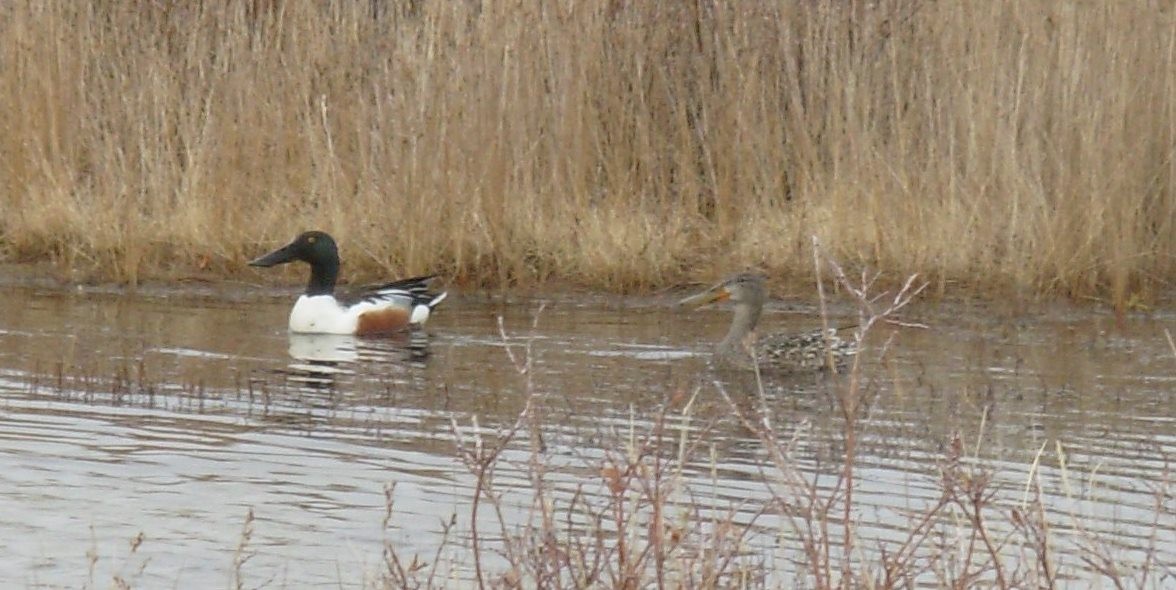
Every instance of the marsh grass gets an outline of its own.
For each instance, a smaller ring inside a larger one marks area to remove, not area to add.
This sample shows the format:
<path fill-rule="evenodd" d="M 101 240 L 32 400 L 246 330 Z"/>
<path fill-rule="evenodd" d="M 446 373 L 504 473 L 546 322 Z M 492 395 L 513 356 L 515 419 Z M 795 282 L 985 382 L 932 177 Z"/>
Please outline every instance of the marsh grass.
<path fill-rule="evenodd" d="M 809 276 L 807 236 L 816 233 L 834 255 L 851 265 L 868 264 L 896 281 L 918 268 L 940 293 L 959 288 L 1107 297 L 1121 308 L 1146 299 L 1176 272 L 1176 12 L 1167 3 L 1138 0 L 1069 4 L 1043 0 L 941 3 L 918 0 L 550 3 L 201 1 L 74 2 L 21 0 L 0 7 L 0 250 L 11 261 L 53 261 L 68 277 L 117 279 L 236 274 L 250 257 L 306 228 L 325 228 L 341 240 L 349 277 L 438 271 L 468 285 L 501 286 L 561 281 L 616 290 L 643 289 L 754 265 L 786 278 Z"/>

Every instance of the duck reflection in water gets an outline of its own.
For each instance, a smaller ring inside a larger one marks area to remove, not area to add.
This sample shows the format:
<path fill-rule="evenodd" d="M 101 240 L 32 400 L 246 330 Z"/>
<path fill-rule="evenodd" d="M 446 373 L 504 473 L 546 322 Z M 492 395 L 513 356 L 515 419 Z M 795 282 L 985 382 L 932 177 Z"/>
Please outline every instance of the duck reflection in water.
<path fill-rule="evenodd" d="M 306 334 L 290 333 L 288 352 L 291 358 L 286 373 L 291 380 L 315 389 L 326 389 L 333 388 L 337 379 L 356 374 L 361 364 L 374 363 L 384 366 L 422 367 L 429 355 L 428 334 L 421 330 L 412 330 L 377 339 L 363 338 L 350 335 L 326 334 Z"/>

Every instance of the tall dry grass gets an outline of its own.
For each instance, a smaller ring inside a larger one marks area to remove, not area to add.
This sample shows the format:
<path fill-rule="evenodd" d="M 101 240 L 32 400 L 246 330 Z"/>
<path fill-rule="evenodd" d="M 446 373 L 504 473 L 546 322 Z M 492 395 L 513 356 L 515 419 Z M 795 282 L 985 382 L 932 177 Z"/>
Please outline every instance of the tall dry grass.
<path fill-rule="evenodd" d="M 808 236 L 817 234 L 835 257 L 880 267 L 897 278 L 917 269 L 943 290 L 959 287 L 1113 297 L 1118 304 L 1171 283 L 1176 273 L 1176 8 L 1156 0 L 975 0 L 947 3 L 912 0 L 561 2 L 324 1 L 18 0 L 0 6 L 0 237 L 9 260 L 51 260 L 84 274 L 131 281 L 201 268 L 213 274 L 238 271 L 247 258 L 309 226 L 337 233 L 350 274 L 440 271 L 468 284 L 505 285 L 558 279 L 611 289 L 642 288 L 755 264 L 787 278 L 808 276 Z"/>

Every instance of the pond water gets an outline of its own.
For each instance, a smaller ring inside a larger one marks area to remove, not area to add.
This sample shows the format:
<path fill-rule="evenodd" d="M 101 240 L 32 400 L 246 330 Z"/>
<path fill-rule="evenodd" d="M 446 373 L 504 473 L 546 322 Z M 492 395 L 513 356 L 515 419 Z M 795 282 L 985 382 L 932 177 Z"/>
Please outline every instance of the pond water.
<path fill-rule="evenodd" d="M 761 441 L 732 415 L 737 408 L 767 407 L 800 476 L 811 475 L 817 489 L 831 491 L 845 446 L 837 393 L 847 386 L 845 379 L 809 377 L 766 383 L 762 397 L 742 382 L 712 378 L 706 363 L 710 343 L 725 331 L 728 310 L 679 311 L 670 296 L 640 299 L 564 298 L 499 302 L 487 297 L 454 296 L 442 305 L 423 334 L 380 340 L 289 336 L 284 327 L 290 300 L 254 291 L 229 295 L 80 293 L 10 287 L 0 290 L 0 527 L 0 577 L 14 587 L 242 587 L 354 588 L 381 584 L 387 548 L 431 564 L 442 546 L 438 577 L 454 588 L 473 580 L 469 538 L 475 478 L 459 454 L 457 440 L 512 426 L 530 398 L 537 423 L 507 445 L 492 484 L 502 495 L 507 528 L 528 522 L 534 490 L 526 469 L 536 455 L 548 463 L 545 481 L 557 502 L 608 497 L 608 471 L 666 410 L 675 435 L 699 443 L 683 461 L 681 475 L 696 507 L 756 526 L 739 551 L 755 557 L 776 587 L 806 578 L 802 551 L 790 546 L 779 515 L 754 513 L 771 498 L 772 465 Z M 853 517 L 864 561 L 885 542 L 905 539 L 915 512 L 940 498 L 939 473 L 958 434 L 965 458 L 992 473 L 992 530 L 1010 529 L 1008 512 L 1039 492 L 1048 510 L 1060 579 L 1084 588 L 1091 571 L 1078 556 L 1080 546 L 1094 537 L 1125 569 L 1150 555 L 1154 562 L 1149 587 L 1176 587 L 1176 528 L 1168 464 L 1176 453 L 1176 361 L 1163 329 L 1176 330 L 1176 314 L 1155 312 L 1122 319 L 1092 309 L 1061 307 L 1012 312 L 976 304 L 915 303 L 903 316 L 927 329 L 889 327 L 871 336 L 862 385 L 868 404 L 859 420 Z M 764 329 L 799 330 L 817 327 L 813 305 L 775 302 L 764 315 Z M 502 537 L 497 515 L 487 508 L 477 518 L 490 544 Z M 484 566 L 501 569 L 507 558 L 491 550 Z M 836 308 L 834 321 L 853 323 L 849 308 Z M 393 484 L 393 510 L 386 520 L 387 492 Z M 530 348 L 530 371 L 517 369 Z"/>

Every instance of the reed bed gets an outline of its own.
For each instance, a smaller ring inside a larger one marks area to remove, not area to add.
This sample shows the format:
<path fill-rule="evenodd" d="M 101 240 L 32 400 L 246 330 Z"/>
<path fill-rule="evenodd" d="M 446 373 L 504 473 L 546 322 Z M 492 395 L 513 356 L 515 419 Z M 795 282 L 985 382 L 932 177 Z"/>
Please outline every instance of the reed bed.
<path fill-rule="evenodd" d="M 897 280 L 916 269 L 931 278 L 933 289 L 1110 298 L 1120 307 L 1152 296 L 1176 275 L 1176 9 L 1155 0 L 1060 3 L 1049 0 L 979 0 L 954 3 L 902 0 L 563 2 L 322 1 L 20 0 L 0 6 L 0 254 L 10 261 L 50 261 L 70 277 L 124 281 L 194 275 L 215 278 L 242 272 L 246 259 L 306 228 L 324 228 L 341 240 L 349 278 L 433 271 L 470 286 L 540 285 L 555 281 L 618 291 L 641 290 L 754 265 L 784 279 L 811 278 L 809 234 L 850 265 L 871 265 Z"/>

